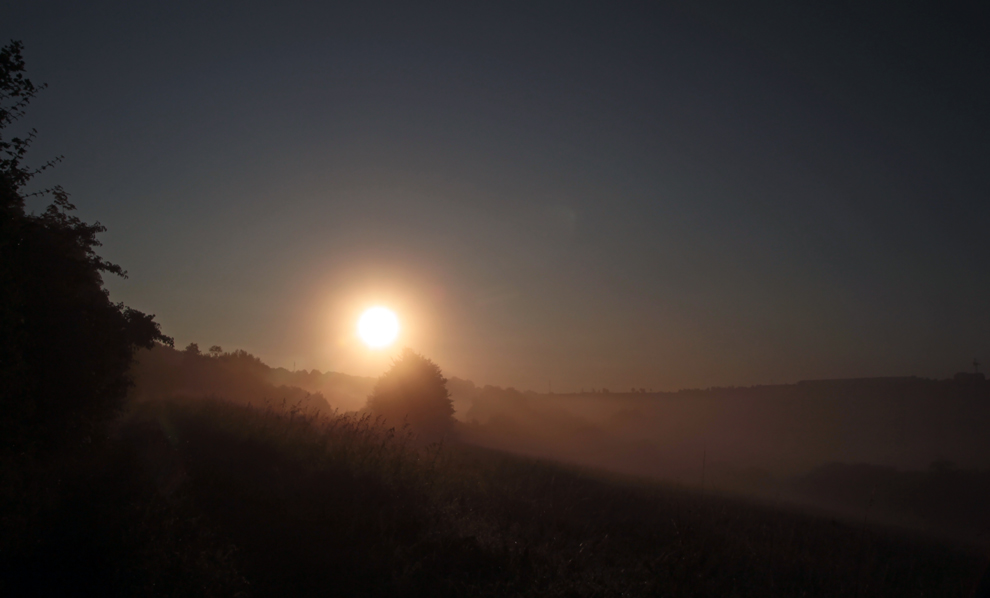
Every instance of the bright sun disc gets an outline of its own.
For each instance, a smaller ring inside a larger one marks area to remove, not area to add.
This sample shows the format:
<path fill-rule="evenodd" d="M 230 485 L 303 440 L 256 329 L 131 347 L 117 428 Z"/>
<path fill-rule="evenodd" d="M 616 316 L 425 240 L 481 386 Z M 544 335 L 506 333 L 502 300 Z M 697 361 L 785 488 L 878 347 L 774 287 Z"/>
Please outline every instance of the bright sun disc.
<path fill-rule="evenodd" d="M 357 328 L 359 337 L 371 348 L 381 348 L 390 345 L 397 337 L 399 330 L 399 322 L 395 313 L 385 307 L 373 307 L 366 310 L 359 319 Z"/>

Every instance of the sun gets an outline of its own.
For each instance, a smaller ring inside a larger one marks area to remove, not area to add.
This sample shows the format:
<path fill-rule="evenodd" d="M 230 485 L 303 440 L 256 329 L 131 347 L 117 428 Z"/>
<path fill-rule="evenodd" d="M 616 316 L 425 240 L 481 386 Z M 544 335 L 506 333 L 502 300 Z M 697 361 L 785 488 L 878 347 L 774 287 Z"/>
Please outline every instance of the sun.
<path fill-rule="evenodd" d="M 384 307 L 376 306 L 370 308 L 363 312 L 358 321 L 357 328 L 358 335 L 365 344 L 374 349 L 384 348 L 392 344 L 398 335 L 399 331 L 399 320 L 394 312 Z"/>

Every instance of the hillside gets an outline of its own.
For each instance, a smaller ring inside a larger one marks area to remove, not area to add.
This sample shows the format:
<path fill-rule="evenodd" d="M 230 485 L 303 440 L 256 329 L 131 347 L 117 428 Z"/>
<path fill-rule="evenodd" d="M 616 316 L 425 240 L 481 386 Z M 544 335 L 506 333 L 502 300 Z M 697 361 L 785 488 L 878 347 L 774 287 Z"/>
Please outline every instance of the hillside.
<path fill-rule="evenodd" d="M 908 378 L 817 381 L 787 385 L 690 390 L 673 393 L 628 393 L 536 394 L 489 386 L 479 388 L 467 380 L 452 378 L 447 384 L 460 425 L 458 436 L 469 444 L 663 480 L 688 487 L 820 508 L 839 515 L 907 527 L 985 546 L 990 540 L 990 522 L 984 506 L 990 495 L 990 455 L 981 430 L 990 425 L 990 399 L 983 379 L 930 380 Z M 132 397 L 141 400 L 181 396 L 211 396 L 249 405 L 286 407 L 325 413 L 362 411 L 375 380 L 338 373 L 272 368 L 245 352 L 204 354 L 160 347 L 140 353 Z"/>
<path fill-rule="evenodd" d="M 45 522 L 30 534 L 5 535 L 1 579 L 19 595 L 173 595 L 552 596 L 969 596 L 986 560 L 978 554 L 886 531 L 655 484 L 607 477 L 588 471 L 457 444 L 419 446 L 365 419 L 245 407 L 215 400 L 144 401 L 122 422 L 112 438 L 59 469 L 33 473 L 34 499 L 16 509 L 27 528 Z"/>
<path fill-rule="evenodd" d="M 627 392 L 539 393 L 489 386 L 479 387 L 469 380 L 452 378 L 447 382 L 457 419 L 470 425 L 472 441 L 482 445 L 684 482 L 699 479 L 702 460 L 708 463 L 724 488 L 750 485 L 744 472 L 758 470 L 772 476 L 801 475 L 828 463 L 865 463 L 908 470 L 925 470 L 935 461 L 947 461 L 960 468 L 990 470 L 990 446 L 984 440 L 990 425 L 990 384 L 981 376 L 962 374 L 951 380 L 932 380 L 913 377 L 807 381 L 791 384 L 683 390 L 675 392 Z M 376 379 L 328 371 L 274 369 L 245 351 L 204 353 L 158 346 L 139 353 L 133 372 L 136 384 L 130 396 L 141 399 L 181 396 L 214 396 L 241 403 L 285 402 L 305 409 L 361 411 Z"/>
<path fill-rule="evenodd" d="M 130 393 L 132 399 L 143 400 L 179 396 L 213 396 L 234 402 L 259 405 L 267 402 L 294 405 L 310 410 L 325 411 L 353 411 L 361 409 L 375 382 L 374 378 L 354 376 L 341 373 L 300 370 L 290 371 L 283 368 L 272 368 L 256 357 L 243 351 L 224 352 L 218 347 L 207 353 L 201 352 L 194 343 L 182 351 L 160 345 L 138 353 L 131 372 L 135 383 Z"/>
<path fill-rule="evenodd" d="M 949 380 L 906 378 L 810 381 L 795 384 L 689 390 L 660 393 L 635 392 L 623 393 L 536 394 L 488 387 L 476 391 L 465 419 L 478 422 L 477 440 L 495 448 L 520 447 L 533 454 L 572 459 L 631 472 L 687 481 L 700 479 L 702 461 L 736 471 L 758 468 L 771 475 L 795 475 L 830 462 L 864 463 L 916 470 L 927 469 L 933 461 L 949 461 L 962 468 L 990 469 L 990 446 L 985 441 L 990 425 L 990 385 L 981 377 L 963 377 Z"/>

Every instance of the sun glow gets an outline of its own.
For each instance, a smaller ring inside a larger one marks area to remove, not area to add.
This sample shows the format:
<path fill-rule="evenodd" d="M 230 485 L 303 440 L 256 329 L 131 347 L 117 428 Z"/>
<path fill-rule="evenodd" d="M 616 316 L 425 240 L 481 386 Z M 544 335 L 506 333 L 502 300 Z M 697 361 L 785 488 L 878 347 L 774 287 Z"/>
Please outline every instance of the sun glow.
<path fill-rule="evenodd" d="M 358 321 L 357 328 L 358 335 L 363 342 L 373 349 L 385 348 L 394 342 L 399 332 L 399 320 L 394 312 L 384 307 L 376 306 L 365 310 Z"/>

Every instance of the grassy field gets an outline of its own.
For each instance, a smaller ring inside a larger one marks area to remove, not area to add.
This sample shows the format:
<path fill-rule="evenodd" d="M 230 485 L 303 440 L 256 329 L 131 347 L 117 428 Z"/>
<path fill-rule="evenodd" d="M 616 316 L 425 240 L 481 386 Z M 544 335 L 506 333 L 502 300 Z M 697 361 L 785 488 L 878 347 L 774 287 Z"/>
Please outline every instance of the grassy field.
<path fill-rule="evenodd" d="M 852 525 L 821 517 L 592 472 L 455 443 L 417 445 L 412 437 L 367 420 L 346 416 L 314 417 L 286 408 L 248 408 L 210 399 L 140 403 L 119 425 L 112 437 L 41 467 L 10 457 L 3 462 L 4 502 L 2 556 L 2 595 L 349 596 L 970 596 L 987 562 L 984 555 L 883 529 Z"/>

